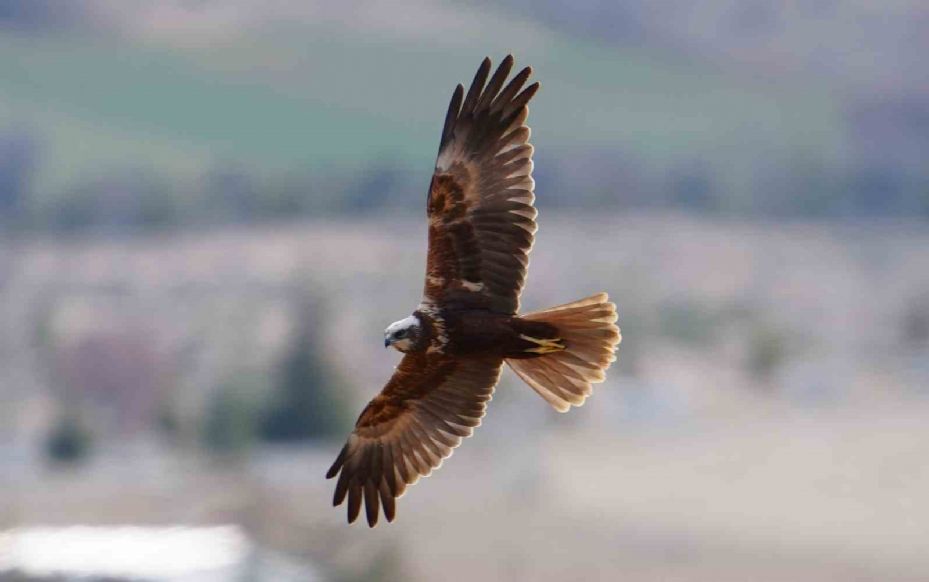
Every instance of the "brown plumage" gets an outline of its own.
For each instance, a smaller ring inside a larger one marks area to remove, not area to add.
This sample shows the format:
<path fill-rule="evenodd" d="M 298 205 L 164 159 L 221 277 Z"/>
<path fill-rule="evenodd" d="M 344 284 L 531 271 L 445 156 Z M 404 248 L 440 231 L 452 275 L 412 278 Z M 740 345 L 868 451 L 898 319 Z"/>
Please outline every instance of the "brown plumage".
<path fill-rule="evenodd" d="M 362 412 L 351 435 L 327 474 L 327 478 L 338 477 L 333 501 L 336 506 L 348 500 L 348 522 L 356 521 L 363 504 L 369 526 L 376 525 L 381 508 L 388 521 L 395 519 L 395 500 L 421 477 L 429 475 L 479 425 L 505 362 L 559 412 L 582 404 L 592 390 L 591 383 L 602 382 L 621 338 L 614 306 L 604 292 L 569 304 L 521 316 L 517 314 L 536 228 L 532 155 L 527 104 L 539 88 L 538 82 L 526 86 L 532 70 L 525 67 L 508 82 L 514 58 L 507 56 L 490 79 L 491 61 L 484 59 L 466 95 L 461 84 L 455 89 L 447 112 L 427 202 L 428 250 L 424 297 L 413 315 L 389 326 L 384 341 L 405 354 L 390 381 Z"/>

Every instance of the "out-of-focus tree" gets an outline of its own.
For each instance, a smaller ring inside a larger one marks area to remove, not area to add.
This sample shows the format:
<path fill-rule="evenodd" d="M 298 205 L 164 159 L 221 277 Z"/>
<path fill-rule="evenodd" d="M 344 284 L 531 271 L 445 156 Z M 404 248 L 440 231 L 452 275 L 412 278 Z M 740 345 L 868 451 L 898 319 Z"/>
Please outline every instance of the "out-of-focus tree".
<path fill-rule="evenodd" d="M 252 395 L 254 391 L 246 389 L 242 382 L 233 381 L 220 386 L 209 407 L 203 428 L 203 443 L 211 453 L 223 455 L 235 455 L 247 451 L 255 441 L 260 412 L 260 408 Z"/>
<path fill-rule="evenodd" d="M 407 170 L 403 165 L 381 161 L 372 163 L 347 186 L 347 195 L 343 200 L 342 208 L 350 213 L 372 214 L 383 208 L 396 208 L 409 209 L 418 208 L 423 198 L 415 194 L 424 192 L 428 184 L 428 176 L 419 176 Z"/>
<path fill-rule="evenodd" d="M 340 393 L 341 382 L 338 374 L 325 354 L 323 339 L 325 335 L 324 309 L 317 300 L 305 304 L 300 308 L 292 340 L 280 364 L 275 395 L 261 425 L 261 436 L 268 441 L 283 442 L 332 437 L 340 434 L 344 430 L 347 411 Z"/>
<path fill-rule="evenodd" d="M 663 335 L 683 344 L 704 346 L 716 340 L 716 334 L 723 324 L 718 309 L 714 306 L 694 301 L 670 301 L 662 304 L 658 311 L 658 331 Z"/>
<path fill-rule="evenodd" d="M 14 131 L 6 134 L 0 134 L 0 224 L 20 219 L 23 215 L 26 208 L 31 186 L 31 179 L 34 172 L 38 154 L 36 143 L 32 136 L 24 132 Z"/>
<path fill-rule="evenodd" d="M 214 169 L 205 177 L 204 208 L 204 219 L 208 222 L 246 222 L 255 219 L 261 205 L 261 193 L 253 176 L 243 168 L 231 166 Z"/>
<path fill-rule="evenodd" d="M 767 382 L 771 380 L 775 372 L 788 360 L 788 349 L 787 338 L 781 331 L 763 323 L 756 323 L 750 327 L 746 348 L 746 365 L 748 369 L 755 378 L 763 382 Z"/>
<path fill-rule="evenodd" d="M 695 162 L 679 166 L 670 170 L 667 188 L 670 205 L 684 208 L 690 210 L 714 210 L 718 205 L 714 188 L 712 170 L 705 164 Z"/>
<path fill-rule="evenodd" d="M 85 460 L 91 449 L 91 438 L 90 431 L 85 427 L 74 413 L 63 413 L 52 427 L 45 443 L 45 453 L 53 463 L 72 464 Z"/>
<path fill-rule="evenodd" d="M 179 208 L 173 195 L 171 183 L 154 173 L 142 171 L 128 171 L 105 176 L 80 185 L 70 191 L 58 201 L 53 203 L 47 211 L 48 221 L 53 228 L 66 231 L 105 230 L 116 230 L 146 228 L 157 228 L 175 224 L 179 221 Z"/>
<path fill-rule="evenodd" d="M 902 320 L 902 333 L 905 346 L 915 349 L 923 348 L 929 346 L 929 300 L 923 298 L 909 301 L 905 309 Z"/>

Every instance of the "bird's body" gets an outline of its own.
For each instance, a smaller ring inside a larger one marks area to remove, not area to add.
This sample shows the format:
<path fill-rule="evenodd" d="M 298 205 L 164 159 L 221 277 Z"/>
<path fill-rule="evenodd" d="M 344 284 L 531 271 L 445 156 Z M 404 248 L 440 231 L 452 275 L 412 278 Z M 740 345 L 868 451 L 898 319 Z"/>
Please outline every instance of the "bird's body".
<path fill-rule="evenodd" d="M 389 522 L 395 517 L 395 500 L 421 477 L 430 474 L 478 426 L 505 363 L 559 412 L 582 404 L 592 391 L 591 384 L 603 381 L 620 339 L 615 307 L 604 293 L 530 314 L 519 314 L 519 301 L 536 229 L 532 153 L 527 125 L 528 103 L 538 89 L 538 82 L 523 88 L 532 71 L 527 66 L 504 86 L 514 62 L 508 55 L 488 82 L 490 59 L 484 60 L 466 96 L 461 85 L 455 89 L 446 118 L 427 202 L 428 252 L 423 301 L 411 315 L 388 326 L 383 342 L 405 354 L 388 383 L 363 410 L 350 437 L 326 476 L 338 477 L 333 504 L 348 501 L 348 522 L 354 522 L 364 505 L 368 524 L 375 526 L 381 507 Z"/>
<path fill-rule="evenodd" d="M 427 307 L 413 312 L 413 325 L 422 331 L 416 333 L 415 341 L 399 347 L 400 351 L 408 352 L 419 351 L 440 351 L 446 355 L 460 357 L 477 356 L 496 356 L 502 359 L 510 358 L 519 359 L 538 357 L 539 343 L 526 338 L 541 340 L 558 340 L 558 330 L 553 326 L 543 322 L 525 320 L 518 317 L 482 309 L 432 309 Z"/>

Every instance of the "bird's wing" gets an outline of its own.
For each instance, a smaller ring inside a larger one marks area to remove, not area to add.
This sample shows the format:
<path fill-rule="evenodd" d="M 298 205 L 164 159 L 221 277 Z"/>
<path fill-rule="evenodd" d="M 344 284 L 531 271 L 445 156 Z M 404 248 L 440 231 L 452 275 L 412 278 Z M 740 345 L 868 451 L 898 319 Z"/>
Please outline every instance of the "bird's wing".
<path fill-rule="evenodd" d="M 513 57 L 507 56 L 487 83 L 491 67 L 489 58 L 483 61 L 466 95 L 459 84 L 451 99 L 442 134 L 437 161 L 428 196 L 429 244 L 424 302 L 450 306 L 481 307 L 504 313 L 517 313 L 519 298 L 525 280 L 529 254 L 536 229 L 532 172 L 533 147 L 529 142 L 530 130 L 525 124 L 528 113 L 527 104 L 539 87 L 538 82 L 523 88 L 531 73 L 527 66 L 503 86 L 513 66 Z"/>
<path fill-rule="evenodd" d="M 499 377 L 502 360 L 495 358 L 453 358 L 442 354 L 410 353 L 405 356 L 384 389 L 363 410 L 347 442 L 327 474 L 327 479 L 339 475 L 333 500 L 337 507 L 348 497 L 348 520 L 351 524 L 358 517 L 363 499 L 368 523 L 372 527 L 377 523 L 380 505 L 388 521 L 392 521 L 395 514 L 395 499 L 422 476 L 428 476 L 480 423 Z"/>

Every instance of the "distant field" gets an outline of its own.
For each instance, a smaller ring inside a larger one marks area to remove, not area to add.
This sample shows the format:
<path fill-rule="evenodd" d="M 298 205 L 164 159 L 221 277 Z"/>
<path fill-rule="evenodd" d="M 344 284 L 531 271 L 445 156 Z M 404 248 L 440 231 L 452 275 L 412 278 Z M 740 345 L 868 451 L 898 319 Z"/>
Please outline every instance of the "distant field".
<path fill-rule="evenodd" d="M 929 231 L 918 225 L 837 226 L 811 222 L 779 223 L 695 219 L 671 215 L 601 215 L 543 212 L 523 304 L 526 310 L 541 309 L 601 290 L 608 290 L 618 304 L 624 335 L 620 371 L 697 398 L 663 404 L 649 414 L 673 414 L 676 406 L 696 409 L 747 391 L 772 390 L 797 403 L 855 401 L 874 397 L 896 399 L 919 394 L 927 370 L 918 364 L 923 331 L 909 331 L 908 320 L 923 315 L 929 282 Z M 0 294 L 7 313 L 8 362 L 32 362 L 36 329 L 46 326 L 45 339 L 66 342 L 108 326 L 162 338 L 164 354 L 190 344 L 204 349 L 204 362 L 266 370 L 287 338 L 293 319 L 294 300 L 314 295 L 331 305 L 332 356 L 349 371 L 360 401 L 376 387 L 396 358 L 379 344 L 382 328 L 414 308 L 421 292 L 425 249 L 425 223 L 416 217 L 328 221 L 131 237 L 33 238 L 0 249 Z M 26 384 L 0 375 L 0 388 L 30 394 L 40 392 L 27 386 L 51 382 L 32 371 Z M 207 393 L 222 369 L 208 367 L 187 379 L 200 395 Z M 774 343 L 771 368 L 752 369 L 752 346 L 763 349 Z M 352 362 L 359 356 L 371 365 L 359 367 Z M 695 367 L 714 373 L 680 373 Z"/>
<path fill-rule="evenodd" d="M 929 229 L 919 224 L 850 225 L 711 220 L 665 215 L 574 215 L 544 212 L 524 298 L 525 309 L 537 309 L 606 289 L 617 303 L 624 337 L 615 366 L 584 407 L 560 416 L 507 371 L 481 428 L 445 466 L 402 499 L 397 524 L 374 531 L 344 526 L 344 510 L 329 507 L 333 485 L 322 478 L 338 444 L 301 449 L 257 449 L 240 465 L 207 464 L 169 447 L 154 428 L 118 438 L 103 429 L 91 464 L 75 472 L 50 472 L 38 459 L 39 443 L 66 382 L 49 373 L 56 355 L 87 340 L 135 339 L 138 350 L 118 359 L 104 351 L 98 364 L 163 373 L 184 425 L 194 426 L 228 378 L 249 377 L 258 396 L 272 394 L 272 373 L 302 300 L 315 295 L 326 301 L 328 318 L 319 328 L 328 354 L 341 370 L 353 414 L 379 389 L 399 357 L 380 343 L 383 327 L 414 309 L 422 288 L 425 224 L 420 218 L 315 221 L 298 224 L 131 237 L 31 238 L 0 248 L 0 312 L 5 330 L 0 347 L 0 453 L 0 528 L 32 523 L 241 523 L 263 544 L 351 572 L 386 554 L 410 570 L 401 579 L 610 579 L 620 571 L 636 580 L 741 581 L 927 580 L 927 497 L 927 334 L 906 324 L 927 309 Z M 102 419 L 124 392 L 118 389 L 97 410 Z"/>

